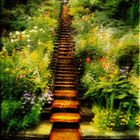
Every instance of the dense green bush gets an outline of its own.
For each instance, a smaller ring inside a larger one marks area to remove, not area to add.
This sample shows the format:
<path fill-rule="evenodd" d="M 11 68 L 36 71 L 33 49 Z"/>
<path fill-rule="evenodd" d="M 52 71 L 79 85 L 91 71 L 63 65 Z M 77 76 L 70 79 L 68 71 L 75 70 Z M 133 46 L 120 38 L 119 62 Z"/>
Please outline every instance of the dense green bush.
<path fill-rule="evenodd" d="M 2 0 L 1 5 L 1 9 L 0 16 L 1 20 L 0 23 L 2 31 L 3 34 L 8 35 L 4 32 L 7 31 L 14 31 L 18 30 L 22 31 L 26 29 L 27 28 L 26 21 L 28 17 L 28 16 L 32 16 L 36 14 L 36 12 L 38 9 L 41 2 L 45 0 L 34 1 L 32 0 L 24 0 L 26 1 L 18 0 L 12 0 L 8 1 L 6 0 Z"/>
<path fill-rule="evenodd" d="M 81 79 L 81 84 L 85 92 L 83 98 L 88 98 L 93 107 L 93 111 L 95 115 L 93 119 L 93 126 L 101 129 L 108 130 L 121 130 L 132 129 L 136 128 L 140 125 L 139 118 L 138 89 L 138 84 L 139 80 L 138 75 L 139 62 L 138 61 L 139 49 L 138 33 L 137 26 L 134 27 L 129 21 L 133 20 L 133 23 L 136 23 L 135 20 L 127 16 L 131 8 L 133 9 L 131 12 L 137 13 L 138 11 L 136 4 L 136 1 L 112 0 L 113 1 L 105 0 L 107 1 L 94 0 L 74 1 L 70 0 L 70 13 L 74 19 L 72 25 L 75 28 L 74 37 L 76 44 L 76 56 L 78 57 L 82 67 L 84 67 L 83 72 Z M 81 15 L 77 14 L 79 11 L 76 6 L 85 7 L 79 10 L 84 11 L 86 8 L 86 12 Z M 124 10 L 122 9 L 127 8 Z"/>
<path fill-rule="evenodd" d="M 60 10 L 60 1 L 46 1 L 34 7 L 38 7 L 38 9 L 30 14 L 30 16 L 24 17 L 25 12 L 24 9 L 17 7 L 18 8 L 13 10 L 12 17 L 16 19 L 15 15 L 18 17 L 23 19 L 20 20 L 26 22 L 26 29 L 22 31 L 18 30 L 19 31 L 11 31 L 7 36 L 3 36 L 1 40 L 3 45 L 0 54 L 0 64 L 1 62 L 0 69 L 1 73 L 0 74 L 0 78 L 1 88 L 0 86 L 1 94 L 1 103 L 2 101 L 1 108 L 2 112 L 1 116 L 2 124 L 2 130 L 8 133 L 12 131 L 18 131 L 27 129 L 27 128 L 35 126 L 39 121 L 42 108 L 45 104 L 49 104 L 53 100 L 51 92 L 49 90 L 52 84 L 52 73 L 50 68 L 50 64 L 54 47 L 53 42 L 55 39 L 55 31 L 58 25 L 58 21 L 57 20 L 59 16 Z M 17 19 L 13 25 L 16 26 L 14 29 L 18 29 L 18 21 Z M 21 17 L 17 13 L 23 13 Z M 51 11 L 47 10 L 51 7 Z"/>

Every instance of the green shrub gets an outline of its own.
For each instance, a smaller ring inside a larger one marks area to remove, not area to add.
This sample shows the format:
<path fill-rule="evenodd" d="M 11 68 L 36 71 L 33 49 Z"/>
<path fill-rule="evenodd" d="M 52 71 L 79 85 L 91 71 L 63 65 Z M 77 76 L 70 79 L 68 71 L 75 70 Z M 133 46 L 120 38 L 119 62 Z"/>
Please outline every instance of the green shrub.
<path fill-rule="evenodd" d="M 0 68 L 1 73 L 0 74 L 0 79 L 1 87 L 0 87 L 2 98 L 2 127 L 3 131 L 8 133 L 12 131 L 18 131 L 32 127 L 38 123 L 40 119 L 40 115 L 42 110 L 42 107 L 47 104 L 51 103 L 52 99 L 52 94 L 48 90 L 52 84 L 52 74 L 51 70 L 49 66 L 52 58 L 53 49 L 54 45 L 53 42 L 55 39 L 55 30 L 58 25 L 57 19 L 59 15 L 60 5 L 60 1 L 47 1 L 47 6 L 45 0 L 41 5 L 37 5 L 40 7 L 37 11 L 31 12 L 32 17 L 27 17 L 27 19 L 24 17 L 25 11 L 19 8 L 19 13 L 24 12 L 20 20 L 26 22 L 26 29 L 22 31 L 11 31 L 7 37 L 2 37 L 2 50 L 0 53 L 0 59 L 1 63 Z M 18 12 L 13 10 L 13 18 L 17 14 L 18 17 Z M 17 26 L 13 28 L 18 28 L 18 22 L 10 25 Z M 50 14 L 45 14 L 50 7 L 51 9 Z M 36 14 L 33 13 L 36 12 Z"/>
<path fill-rule="evenodd" d="M 13 116 L 14 116 L 14 118 L 16 113 L 17 115 L 20 110 L 22 106 L 22 105 L 21 101 L 15 100 L 3 100 L 2 104 L 1 105 L 2 110 L 0 111 L 2 111 L 1 114 L 1 118 L 2 122 L 7 122 L 8 123 Z"/>
<path fill-rule="evenodd" d="M 132 129 L 136 128 L 140 124 L 135 119 L 136 116 L 139 116 L 138 93 L 138 67 L 139 69 L 138 54 L 139 51 L 138 46 L 138 25 L 136 28 L 132 28 L 132 24 L 127 24 L 135 20 L 130 16 L 137 12 L 136 1 L 127 1 L 119 0 L 121 1 L 112 0 L 100 1 L 96 0 L 72 1 L 70 0 L 70 11 L 74 13 L 73 18 L 72 26 L 75 28 L 74 37 L 76 44 L 76 56 L 78 57 L 82 67 L 84 67 L 83 71 L 83 75 L 81 77 L 81 84 L 85 92 L 82 98 L 87 98 L 93 106 L 93 111 L 95 115 L 93 119 L 93 126 L 106 130 L 119 130 Z M 77 5 L 83 7 L 82 11 L 88 9 L 88 12 L 83 13 L 79 17 L 78 10 L 76 10 Z M 129 18 L 126 16 L 129 15 Z"/>

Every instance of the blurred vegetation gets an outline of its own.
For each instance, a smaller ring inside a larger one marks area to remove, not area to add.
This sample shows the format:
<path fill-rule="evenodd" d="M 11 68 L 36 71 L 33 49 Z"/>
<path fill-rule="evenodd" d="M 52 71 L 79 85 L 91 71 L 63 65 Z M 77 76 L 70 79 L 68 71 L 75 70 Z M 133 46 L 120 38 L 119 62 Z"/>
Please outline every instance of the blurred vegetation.
<path fill-rule="evenodd" d="M 38 0 L 18 1 L 10 0 L 11 7 L 5 3 L 7 1 L 3 1 L 3 10 L 1 15 L 6 16 L 2 18 L 1 24 L 3 24 L 3 30 L 1 40 L 0 63 L 0 80 L 1 88 L 0 86 L 1 94 L 1 122 L 2 132 L 6 133 L 13 132 L 17 132 L 28 128 L 33 127 L 38 124 L 41 118 L 40 114 L 44 105 L 49 105 L 53 99 L 52 100 L 52 95 L 49 89 L 50 89 L 53 83 L 52 72 L 50 68 L 50 65 L 52 57 L 55 38 L 55 31 L 58 26 L 58 21 L 60 10 L 60 2 L 53 0 L 48 1 L 42 0 Z M 4 34 L 4 29 L 8 30 Z"/>
<path fill-rule="evenodd" d="M 138 24 L 139 17 L 138 0 L 74 0 L 76 1 L 69 0 L 70 8 L 70 13 L 73 17 L 72 25 L 75 29 L 74 33 L 75 47 L 76 51 L 75 53 L 80 63 L 83 73 L 81 77 L 81 87 L 83 87 L 84 94 L 82 98 L 85 98 L 89 100 L 89 104 L 92 105 L 92 110 L 94 114 L 93 123 L 94 127 L 105 130 L 116 130 L 137 129 L 140 125 L 139 102 L 138 100 L 139 96 L 138 92 L 139 88 L 139 84 L 138 84 L 140 80 L 139 75 L 139 29 L 139 22 Z"/>
<path fill-rule="evenodd" d="M 135 26 L 138 24 L 139 20 L 139 0 L 110 0 L 112 1 L 108 0 L 83 0 L 83 1 L 81 0 L 81 3 L 82 1 L 84 7 L 88 7 L 92 12 L 99 11 L 101 12 L 102 11 L 106 13 L 110 18 L 122 20 L 128 25 Z"/>
<path fill-rule="evenodd" d="M 9 31 L 21 30 L 22 32 L 25 28 L 26 30 L 26 20 L 28 16 L 30 16 L 35 15 L 36 11 L 39 7 L 39 4 L 43 1 L 45 0 L 1 0 L 1 8 L 0 17 L 1 21 L 0 19 L 1 33 L 3 35 L 7 35 Z"/>

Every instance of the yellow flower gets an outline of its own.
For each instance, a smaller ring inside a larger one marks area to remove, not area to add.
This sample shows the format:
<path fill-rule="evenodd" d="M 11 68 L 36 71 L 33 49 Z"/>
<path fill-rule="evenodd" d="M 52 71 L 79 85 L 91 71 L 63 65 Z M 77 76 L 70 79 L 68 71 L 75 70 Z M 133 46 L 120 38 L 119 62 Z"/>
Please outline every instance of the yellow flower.
<path fill-rule="evenodd" d="M 112 123 L 109 125 L 114 126 L 115 126 L 115 123 Z"/>
<path fill-rule="evenodd" d="M 10 71 L 10 68 L 6 68 L 5 70 L 6 72 Z"/>
<path fill-rule="evenodd" d="M 37 51 L 33 51 L 31 54 L 31 59 L 33 60 L 37 60 L 38 59 L 38 55 Z"/>
<path fill-rule="evenodd" d="M 123 119 L 120 120 L 123 122 L 127 122 L 127 120 L 123 118 Z"/>

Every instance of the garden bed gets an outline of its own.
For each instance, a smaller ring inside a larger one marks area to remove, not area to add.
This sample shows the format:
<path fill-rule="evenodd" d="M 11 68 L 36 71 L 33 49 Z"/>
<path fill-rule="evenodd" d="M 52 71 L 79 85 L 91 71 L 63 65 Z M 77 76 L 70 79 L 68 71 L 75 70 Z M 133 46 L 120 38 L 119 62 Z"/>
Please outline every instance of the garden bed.
<path fill-rule="evenodd" d="M 38 3 L 31 0 L 27 3 L 23 5 L 17 4 L 9 9 L 6 10 L 11 11 L 15 18 L 18 13 L 18 10 L 22 11 L 22 15 L 17 17 L 16 21 L 20 20 L 18 18 L 22 19 L 22 21 L 26 22 L 24 29 L 18 29 L 14 27 L 11 27 L 11 30 L 1 37 L 2 45 L 2 49 L 0 53 L 0 60 L 1 64 L 0 66 L 1 72 L 0 76 L 1 88 L 1 98 L 2 96 L 1 105 L 1 122 L 2 132 L 9 133 L 12 131 L 18 132 L 22 130 L 36 126 L 39 122 L 41 118 L 41 114 L 43 107 L 51 103 L 53 99 L 52 98 L 52 94 L 50 90 L 53 83 L 52 72 L 50 65 L 54 48 L 54 43 L 56 39 L 56 30 L 58 26 L 58 21 L 60 10 L 60 1 L 45 1 L 43 0 Z M 25 10 L 28 8 L 29 12 Z"/>
<path fill-rule="evenodd" d="M 69 0 L 70 10 L 70 14 L 72 15 L 73 19 L 72 25 L 74 29 L 75 50 L 76 50 L 75 54 L 79 60 L 82 71 L 80 82 L 80 90 L 82 90 L 82 87 L 84 92 L 81 98 L 85 104 L 84 100 L 89 101 L 89 105 L 91 106 L 91 110 L 94 114 L 92 121 L 92 125 L 102 130 L 126 131 L 127 130 L 139 129 L 140 124 L 139 103 L 138 99 L 139 95 L 138 93 L 139 85 L 139 64 L 138 60 L 139 54 L 139 40 L 138 42 L 139 31 L 138 30 L 139 24 L 136 17 L 133 21 L 131 15 L 138 14 L 137 4 L 134 2 L 124 2 L 127 10 L 119 10 L 123 7 L 122 1 L 110 1 L 108 0 L 103 2 L 98 0 L 97 1 L 87 0 L 74 0 L 76 1 Z M 126 17 L 121 15 L 119 12 L 123 12 L 129 16 Z M 114 12 L 118 11 L 118 13 Z"/>

